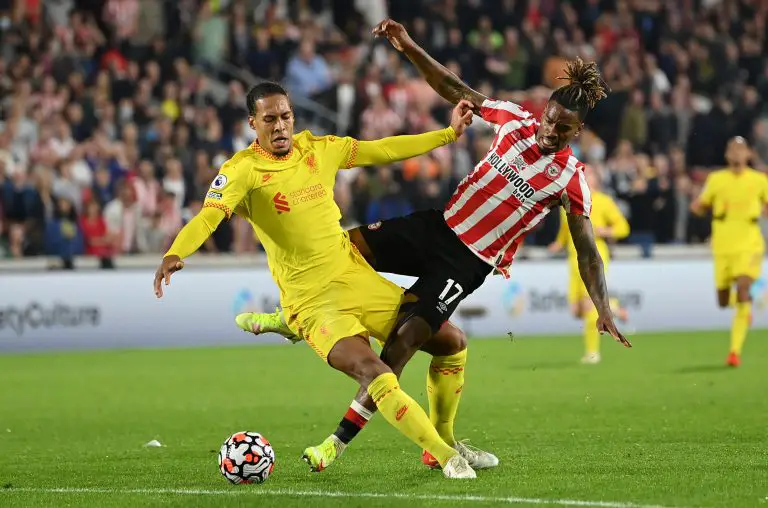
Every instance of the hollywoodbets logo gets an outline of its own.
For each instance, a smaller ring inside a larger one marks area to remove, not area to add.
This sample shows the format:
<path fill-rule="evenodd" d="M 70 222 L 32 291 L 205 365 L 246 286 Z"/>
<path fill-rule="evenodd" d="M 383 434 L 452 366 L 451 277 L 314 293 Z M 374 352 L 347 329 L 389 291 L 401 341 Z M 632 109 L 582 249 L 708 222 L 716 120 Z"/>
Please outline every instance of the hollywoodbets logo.
<path fill-rule="evenodd" d="M 291 208 L 290 208 L 288 200 L 285 194 L 279 192 L 273 197 L 273 201 L 276 210 L 278 214 L 290 212 Z"/>

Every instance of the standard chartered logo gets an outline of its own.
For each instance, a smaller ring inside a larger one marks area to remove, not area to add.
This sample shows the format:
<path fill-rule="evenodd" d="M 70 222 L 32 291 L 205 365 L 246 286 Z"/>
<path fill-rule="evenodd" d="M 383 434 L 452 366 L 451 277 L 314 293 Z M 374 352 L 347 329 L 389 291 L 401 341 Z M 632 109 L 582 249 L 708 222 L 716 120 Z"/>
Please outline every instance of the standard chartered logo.
<path fill-rule="evenodd" d="M 22 335 L 30 329 L 67 327 L 96 326 L 100 323 L 100 311 L 98 307 L 92 306 L 75 306 L 59 303 L 48 305 L 33 301 L 23 307 L 12 306 L 0 307 L 0 332 L 7 329 L 12 330 L 18 335 Z"/>

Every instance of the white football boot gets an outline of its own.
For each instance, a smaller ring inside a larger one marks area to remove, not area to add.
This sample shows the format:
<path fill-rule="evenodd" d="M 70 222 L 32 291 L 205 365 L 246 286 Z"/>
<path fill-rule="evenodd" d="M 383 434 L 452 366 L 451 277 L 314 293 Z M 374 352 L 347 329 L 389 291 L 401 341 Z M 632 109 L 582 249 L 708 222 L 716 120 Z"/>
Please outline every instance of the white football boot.
<path fill-rule="evenodd" d="M 469 465 L 474 469 L 486 469 L 498 466 L 499 460 L 496 456 L 489 452 L 484 451 L 469 445 L 463 441 L 459 441 L 455 443 L 454 447 L 462 457 L 466 459 Z"/>
<path fill-rule="evenodd" d="M 476 479 L 476 474 L 465 458 L 458 454 L 449 459 L 443 468 L 444 476 L 451 479 Z"/>

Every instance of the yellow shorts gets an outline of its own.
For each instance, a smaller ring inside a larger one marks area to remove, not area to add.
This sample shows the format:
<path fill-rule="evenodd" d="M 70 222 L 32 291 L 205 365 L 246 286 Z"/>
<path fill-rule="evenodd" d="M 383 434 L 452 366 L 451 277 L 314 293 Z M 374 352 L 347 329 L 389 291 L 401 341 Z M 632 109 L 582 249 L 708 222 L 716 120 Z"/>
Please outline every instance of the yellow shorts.
<path fill-rule="evenodd" d="M 581 278 L 578 267 L 578 263 L 576 259 L 569 259 L 569 279 L 568 302 L 571 304 L 575 304 L 590 298 L 587 290 Z M 607 277 L 609 266 L 609 261 L 607 258 L 603 258 L 605 276 Z"/>
<path fill-rule="evenodd" d="M 323 284 L 322 292 L 302 305 L 286 306 L 284 310 L 288 326 L 297 332 L 323 360 L 327 360 L 329 354 L 337 342 L 347 337 L 361 335 L 367 338 L 373 336 L 381 342 L 386 341 L 395 324 L 404 292 L 402 288 L 384 278 L 374 271 L 359 254 L 353 253 L 348 267 L 339 277 Z"/>
<path fill-rule="evenodd" d="M 728 254 L 718 254 L 714 255 L 714 263 L 715 285 L 717 290 L 729 289 L 732 285 L 735 279 L 740 276 L 746 276 L 754 280 L 758 279 L 761 273 L 762 263 L 764 252 L 747 251 L 747 252 Z"/>

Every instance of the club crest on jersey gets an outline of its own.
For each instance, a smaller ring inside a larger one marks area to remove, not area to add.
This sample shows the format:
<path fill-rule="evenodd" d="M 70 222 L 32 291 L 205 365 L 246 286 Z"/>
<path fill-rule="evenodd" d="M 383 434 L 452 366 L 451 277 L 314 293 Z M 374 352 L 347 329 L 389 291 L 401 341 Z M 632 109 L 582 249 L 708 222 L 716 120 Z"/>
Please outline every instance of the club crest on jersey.
<path fill-rule="evenodd" d="M 545 171 L 546 176 L 551 180 L 555 180 L 562 174 L 563 170 L 561 166 L 554 162 L 552 162 L 546 166 Z"/>
<path fill-rule="evenodd" d="M 382 223 L 381 221 L 378 222 L 370 224 L 367 226 L 369 230 L 377 230 L 381 227 Z"/>
<path fill-rule="evenodd" d="M 222 174 L 220 174 L 216 176 L 211 185 L 211 189 L 219 190 L 223 189 L 226 185 L 228 181 L 227 177 Z"/>
<path fill-rule="evenodd" d="M 310 153 L 305 162 L 309 170 L 310 174 L 317 174 L 319 171 L 318 165 L 316 160 L 313 154 Z"/>

